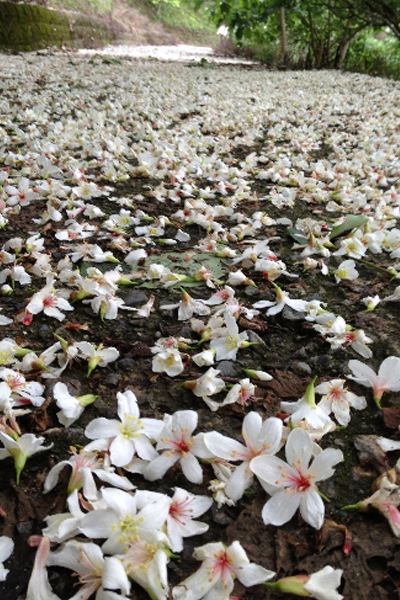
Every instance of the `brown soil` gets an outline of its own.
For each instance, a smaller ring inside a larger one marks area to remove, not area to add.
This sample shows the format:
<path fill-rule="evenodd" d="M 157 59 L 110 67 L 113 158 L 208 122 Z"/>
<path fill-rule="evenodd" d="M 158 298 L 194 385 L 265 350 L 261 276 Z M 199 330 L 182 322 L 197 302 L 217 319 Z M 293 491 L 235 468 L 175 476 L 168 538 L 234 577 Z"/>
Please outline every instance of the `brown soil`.
<path fill-rule="evenodd" d="M 241 368 L 263 368 L 273 375 L 273 381 L 258 385 L 256 402 L 250 406 L 230 405 L 213 414 L 189 391 L 179 387 L 180 382 L 201 375 L 193 363 L 182 377 L 172 378 L 151 372 L 151 347 L 159 331 L 163 336 L 188 334 L 187 324 L 177 321 L 176 314 L 159 311 L 159 304 L 180 298 L 174 290 L 157 289 L 156 309 L 148 320 L 138 321 L 122 311 L 118 320 L 102 323 L 86 304 L 76 303 L 72 319 L 89 329 L 77 331 L 68 328 L 69 316 L 63 324 L 38 314 L 28 329 L 17 322 L 1 331 L 21 344 L 39 351 L 50 346 L 55 332 L 69 340 L 85 340 L 119 348 L 120 358 L 105 369 L 96 369 L 90 378 L 86 377 L 86 363 L 75 363 L 62 377 L 78 394 L 95 393 L 99 398 L 70 429 L 59 427 L 51 392 L 53 383 L 44 379 L 48 401 L 43 407 L 20 419 L 21 429 L 43 435 L 54 448 L 30 458 L 17 487 L 11 460 L 1 461 L 0 486 L 0 504 L 8 514 L 0 524 L 0 534 L 13 536 L 17 547 L 7 565 L 11 572 L 6 582 L 0 584 L 1 600 L 17 600 L 26 589 L 35 553 L 26 543 L 31 534 L 40 534 L 44 517 L 65 510 L 67 472 L 53 492 L 43 495 L 43 482 L 51 466 L 68 457 L 69 446 L 85 446 L 84 428 L 94 417 L 116 417 L 116 392 L 130 388 L 137 394 L 142 416 L 156 418 L 179 409 L 193 409 L 199 413 L 199 431 L 215 430 L 239 439 L 243 417 L 252 408 L 265 417 L 276 414 L 280 400 L 296 401 L 302 395 L 313 374 L 320 376 L 317 382 L 346 374 L 348 359 L 358 357 L 348 348 L 335 351 L 302 319 L 289 310 L 267 320 L 263 315 L 243 326 L 259 335 L 260 344 L 241 351 L 236 362 L 229 365 L 226 381 L 231 383 L 241 379 Z M 278 572 L 279 577 L 301 572 L 314 572 L 327 564 L 344 569 L 342 592 L 346 600 L 359 600 L 364 597 L 376 600 L 397 600 L 400 589 L 400 546 L 385 520 L 374 510 L 365 514 L 343 512 L 340 508 L 370 495 L 372 482 L 395 462 L 390 456 L 390 462 L 376 449 L 372 435 L 394 436 L 399 424 L 400 393 L 385 396 L 383 413 L 377 410 L 366 389 L 349 382 L 350 390 L 369 397 L 368 409 L 354 413 L 348 429 L 334 431 L 322 444 L 343 449 L 346 461 L 337 467 L 335 476 L 320 487 L 330 501 L 326 506 L 327 521 L 321 531 L 315 531 L 298 516 L 282 527 L 264 526 L 259 513 L 266 497 L 256 482 L 234 507 L 214 508 L 201 518 L 211 526 L 201 538 L 188 538 L 181 560 L 172 560 L 169 567 L 171 585 L 175 585 L 199 566 L 191 557 L 194 547 L 213 541 L 240 541 L 253 561 Z M 355 327 L 364 327 L 374 340 L 374 358 L 368 363 L 376 370 L 383 358 L 391 354 L 399 356 L 400 312 L 397 303 L 380 305 L 374 314 L 366 315 L 359 298 L 385 290 L 390 294 L 395 286 L 384 274 L 367 265 L 360 266 L 360 279 L 339 286 L 330 278 L 300 269 L 291 250 L 292 242 L 286 235 L 286 227 L 268 228 L 268 236 L 281 235 L 273 249 L 287 261 L 288 270 L 299 275 L 295 283 L 283 277 L 279 282 L 292 296 L 306 298 L 318 296 Z M 138 476 L 129 476 L 136 487 L 169 492 L 174 485 L 205 495 L 212 472 L 206 464 L 204 485 L 190 486 L 178 467 L 170 470 L 161 482 L 150 484 Z M 14 235 L 25 237 L 32 228 L 31 218 L 42 211 L 44 202 L 37 201 L 14 216 L 5 230 L 0 230 L 0 245 Z M 50 580 L 55 592 L 64 600 L 70 598 L 74 591 L 69 571 L 51 569 Z M 272 286 L 255 273 L 256 288 L 247 288 L 238 295 L 248 304 L 256 300 L 273 298 Z M 33 293 L 35 289 L 17 286 L 13 295 L 3 299 L 3 315 L 12 316 Z M 279 593 L 260 586 L 247 590 L 238 583 L 234 592 L 244 600 L 272 600 L 283 597 Z M 149 179 L 136 178 L 115 185 L 115 195 L 132 197 L 148 189 Z M 46 240 L 46 247 L 58 261 L 62 253 L 53 235 L 60 225 L 51 222 L 40 229 Z M 159 205 L 145 198 L 135 204 L 155 218 L 159 213 Z M 300 202 L 289 214 L 292 219 L 309 216 L 312 207 Z M 243 211 L 266 210 L 261 200 L 240 206 Z M 192 246 L 204 231 L 193 225 L 188 227 Z M 109 212 L 116 209 L 104 198 L 90 200 Z M 346 530 L 353 539 L 349 556 L 343 552 Z M 148 596 L 134 584 L 131 598 L 143 600 Z M 254 148 L 246 148 L 245 153 L 260 151 L 268 141 L 261 139 Z M 239 149 L 231 155 L 232 163 L 242 160 L 244 151 Z M 189 292 L 201 298 L 210 295 L 203 287 Z M 144 287 L 133 292 L 142 292 L 141 305 L 152 291 Z M 171 214 L 178 209 L 165 203 L 162 207 L 163 214 Z M 281 217 L 282 212 L 268 207 L 270 217 Z M 38 290 L 45 282 L 35 279 L 33 284 Z M 125 299 L 133 291 L 128 289 L 120 293 Z M 172 236 L 176 229 L 170 228 L 165 237 Z M 261 191 L 260 182 L 254 182 L 254 189 Z M 29 265 L 29 259 L 21 256 L 22 264 Z M 106 184 L 97 173 L 97 184 Z M 182 245 L 183 258 L 189 248 Z M 160 254 L 169 250 L 155 250 Z"/>

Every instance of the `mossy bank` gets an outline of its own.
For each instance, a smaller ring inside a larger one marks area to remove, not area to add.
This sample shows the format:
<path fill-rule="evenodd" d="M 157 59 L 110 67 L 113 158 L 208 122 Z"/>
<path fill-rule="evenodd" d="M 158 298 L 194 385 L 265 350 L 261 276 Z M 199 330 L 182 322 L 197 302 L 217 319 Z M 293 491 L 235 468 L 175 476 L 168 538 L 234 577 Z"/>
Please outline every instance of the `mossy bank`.
<path fill-rule="evenodd" d="M 101 19 L 76 13 L 67 13 L 31 4 L 17 4 L 10 2 L 0 2 L 0 50 L 23 51 L 29 51 L 41 49 L 51 46 L 76 48 L 81 47 L 97 47 L 114 41 L 118 35 L 116 28 L 109 24 L 105 24 Z"/>

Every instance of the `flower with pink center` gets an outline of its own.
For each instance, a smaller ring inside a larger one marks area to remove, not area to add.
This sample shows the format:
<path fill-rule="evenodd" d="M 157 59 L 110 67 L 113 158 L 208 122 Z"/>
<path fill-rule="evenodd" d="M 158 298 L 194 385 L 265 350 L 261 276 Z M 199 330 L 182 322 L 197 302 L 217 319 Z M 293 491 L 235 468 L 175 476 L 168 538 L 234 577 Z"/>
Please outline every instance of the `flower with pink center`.
<path fill-rule="evenodd" d="M 198 600 L 204 597 L 211 597 L 215 600 L 225 600 L 229 598 L 234 586 L 234 580 L 236 576 L 242 584 L 247 587 L 267 581 L 273 577 L 275 573 L 249 561 L 245 551 L 238 540 L 226 547 L 222 542 L 215 542 L 196 548 L 193 555 L 195 559 L 203 561 L 201 567 L 193 574 L 172 589 L 173 600 Z"/>
<path fill-rule="evenodd" d="M 378 407 L 381 408 L 380 403 L 382 396 L 385 391 L 400 391 L 400 357 L 389 356 L 381 364 L 377 375 L 370 367 L 358 360 L 350 360 L 348 365 L 354 375 L 348 376 L 359 384 L 372 388 L 374 400 Z"/>
<path fill-rule="evenodd" d="M 213 502 L 212 498 L 205 496 L 196 496 L 188 492 L 181 488 L 176 487 L 174 495 L 172 498 L 167 519 L 167 533 L 173 552 L 181 552 L 183 549 L 183 538 L 201 534 L 207 531 L 209 527 L 206 523 L 194 520 L 195 517 L 199 516 L 208 510 Z"/>
<path fill-rule="evenodd" d="M 54 280 L 49 278 L 45 286 L 38 292 L 33 295 L 25 309 L 24 324 L 29 324 L 32 320 L 32 316 L 37 314 L 43 311 L 47 315 L 61 321 L 65 318 L 65 316 L 60 309 L 70 311 L 74 309 L 67 300 L 61 297 L 59 297 L 53 287 Z"/>
<path fill-rule="evenodd" d="M 323 395 L 323 396 L 318 406 L 329 414 L 333 412 L 335 417 L 341 426 L 347 426 L 350 421 L 350 407 L 360 410 L 364 409 L 367 405 L 365 397 L 358 396 L 348 390 L 344 386 L 345 380 L 339 379 L 335 379 L 330 381 L 322 383 L 315 387 L 315 392 Z"/>
<path fill-rule="evenodd" d="M 251 484 L 253 480 L 253 473 L 251 467 L 252 462 L 257 456 L 274 454 L 281 448 L 282 431 L 283 425 L 280 419 L 272 417 L 263 422 L 261 417 L 257 412 L 253 411 L 246 415 L 243 421 L 242 434 L 246 445 L 244 445 L 215 431 L 205 434 L 204 443 L 214 457 L 229 461 L 242 461 L 232 474 L 224 490 L 226 495 L 235 502 L 242 497 L 244 492 Z"/>
<path fill-rule="evenodd" d="M 355 510 L 367 511 L 369 506 L 371 506 L 377 509 L 388 521 L 394 535 L 400 538 L 400 513 L 398 507 L 400 504 L 400 488 L 395 482 L 391 481 L 387 475 L 383 475 L 379 481 L 379 488 L 369 497 L 353 505 L 348 505 L 342 508 L 342 510 Z"/>
<path fill-rule="evenodd" d="M 124 598 L 130 591 L 130 584 L 121 561 L 116 556 L 104 557 L 102 551 L 98 545 L 90 542 L 83 543 L 73 540 L 69 540 L 59 550 L 48 555 L 46 563 L 49 566 L 61 566 L 65 568 L 70 569 L 76 573 L 82 586 L 79 591 L 74 597 L 83 600 L 88 600 L 91 595 L 96 593 L 95 600 L 100 600 L 106 598 Z M 120 589 L 123 595 L 107 592 L 107 590 L 115 590 Z"/>
<path fill-rule="evenodd" d="M 226 285 L 224 288 L 214 293 L 209 299 L 205 301 L 205 304 L 212 306 L 222 304 L 226 302 L 235 296 L 235 291 L 231 287 Z"/>
<path fill-rule="evenodd" d="M 156 447 L 156 451 L 164 451 L 150 463 L 143 472 L 145 478 L 152 481 L 162 478 L 168 469 L 179 461 L 186 478 L 193 483 L 201 483 L 203 478 L 202 470 L 198 458 L 212 458 L 213 456 L 204 445 L 203 434 L 198 434 L 192 437 L 193 430 L 197 427 L 198 415 L 195 411 L 189 410 L 175 412 L 173 415 L 164 415 L 164 426 L 160 434 L 159 440 Z"/>
<path fill-rule="evenodd" d="M 269 486 L 273 486 L 270 492 L 272 496 L 264 506 L 262 513 L 264 523 L 280 526 L 289 521 L 293 516 L 298 508 L 304 520 L 316 529 L 321 529 L 324 518 L 324 505 L 315 483 L 324 480 L 332 476 L 334 472 L 333 466 L 344 459 L 341 450 L 328 448 L 320 452 L 310 464 L 314 451 L 312 439 L 306 431 L 300 428 L 296 428 L 289 434 L 285 449 L 286 453 L 287 463 L 276 457 L 266 455 L 255 457 L 251 463 L 251 469 L 258 478 Z"/>
<path fill-rule="evenodd" d="M 14 405 L 18 406 L 31 403 L 35 406 L 40 406 L 44 403 L 45 399 L 42 395 L 44 391 L 44 387 L 38 382 L 34 381 L 28 382 L 22 374 L 12 369 L 4 368 L 0 368 L 0 378 L 7 384 L 10 389 L 11 395 Z"/>
<path fill-rule="evenodd" d="M 45 481 L 44 488 L 45 493 L 51 491 L 57 484 L 60 473 L 66 465 L 70 466 L 72 469 L 68 485 L 68 494 L 71 494 L 74 490 L 83 488 L 83 493 L 86 499 L 91 500 L 97 499 L 97 488 L 94 479 L 94 474 L 102 481 L 116 487 L 126 490 L 131 490 L 135 487 L 130 483 L 128 479 L 115 473 L 114 468 L 99 460 L 95 453 L 83 449 L 78 455 L 75 451 L 69 460 L 59 461 L 49 472 Z"/>

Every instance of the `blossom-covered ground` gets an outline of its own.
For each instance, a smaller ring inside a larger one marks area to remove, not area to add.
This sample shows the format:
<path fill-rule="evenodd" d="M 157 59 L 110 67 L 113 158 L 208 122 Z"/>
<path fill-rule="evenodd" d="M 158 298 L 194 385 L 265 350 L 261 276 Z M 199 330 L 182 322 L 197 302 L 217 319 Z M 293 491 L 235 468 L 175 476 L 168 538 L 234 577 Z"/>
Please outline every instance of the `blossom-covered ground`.
<path fill-rule="evenodd" d="M 0 322 L 0 442 L 0 564 L 0 595 L 3 600 L 88 598 L 93 591 L 102 599 L 153 597 L 197 600 L 211 589 L 212 598 L 277 599 L 285 592 L 261 584 L 333 567 L 307 582 L 305 591 L 316 598 L 397 599 L 400 587 L 399 506 L 395 449 L 400 417 L 399 281 L 400 277 L 400 84 L 384 80 L 333 72 L 271 72 L 261 69 L 197 64 L 172 64 L 61 54 L 2 56 L 0 71 L 0 283 L 2 287 Z M 201 566 L 208 582 L 196 576 L 179 585 Z M 368 499 L 356 511 L 340 510 Z"/>

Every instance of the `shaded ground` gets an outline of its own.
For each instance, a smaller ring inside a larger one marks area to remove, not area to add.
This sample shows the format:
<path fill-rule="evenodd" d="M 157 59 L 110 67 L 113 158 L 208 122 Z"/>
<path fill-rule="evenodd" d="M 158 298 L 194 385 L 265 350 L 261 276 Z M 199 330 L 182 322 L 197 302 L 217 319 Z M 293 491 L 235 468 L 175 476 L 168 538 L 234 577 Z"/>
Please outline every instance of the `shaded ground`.
<path fill-rule="evenodd" d="M 26 589 L 34 554 L 25 541 L 31 534 L 40 534 L 45 516 L 64 511 L 66 496 L 66 473 L 54 491 L 44 496 L 42 486 L 50 467 L 67 457 L 69 446 L 85 446 L 84 428 L 94 417 L 116 417 L 116 392 L 129 388 L 137 395 L 142 416 L 160 418 L 167 412 L 192 408 L 199 413 L 199 431 L 217 430 L 239 440 L 243 416 L 253 408 L 264 417 L 276 415 L 281 400 L 294 401 L 301 397 L 312 376 L 319 375 L 317 382 L 346 375 L 348 359 L 359 358 L 349 347 L 332 351 L 329 344 L 295 311 L 287 308 L 277 316 L 267 318 L 262 314 L 250 321 L 238 322 L 258 344 L 240 352 L 237 362 L 225 361 L 217 366 L 228 384 L 242 378 L 242 368 L 261 368 L 274 375 L 272 382 L 258 383 L 255 403 L 245 407 L 235 404 L 211 413 L 202 401 L 177 384 L 200 376 L 202 372 L 192 362 L 181 377 L 174 378 L 151 372 L 151 348 L 158 335 L 188 337 L 192 335 L 186 323 L 178 322 L 173 311 L 160 310 L 161 303 L 179 300 L 179 291 L 156 287 L 157 303 L 149 319 L 137 321 L 128 313 L 121 312 L 117 321 L 102 322 L 88 306 L 76 302 L 74 315 L 60 324 L 39 314 L 28 328 L 18 323 L 2 328 L 3 335 L 15 338 L 20 345 L 40 351 L 53 343 L 55 333 L 70 341 L 84 340 L 117 348 L 121 354 L 117 362 L 86 377 L 86 364 L 76 363 L 61 377 L 78 394 L 95 393 L 100 397 L 70 429 L 61 428 L 56 417 L 57 408 L 51 400 L 53 382 L 44 380 L 48 400 L 43 407 L 20 419 L 21 429 L 42 435 L 54 445 L 51 450 L 29 460 L 22 476 L 20 486 L 16 486 L 11 460 L 1 462 L 0 503 L 8 515 L 0 525 L 1 534 L 13 536 L 17 547 L 8 564 L 10 575 L 0 586 L 1 600 L 16 600 Z M 384 399 L 385 411 L 378 411 L 369 396 L 367 410 L 354 413 L 348 429 L 335 431 L 321 444 L 341 448 L 346 461 L 338 466 L 335 477 L 321 486 L 321 490 L 331 501 L 326 506 L 326 523 L 321 531 L 315 531 L 297 516 L 281 528 L 263 525 L 260 514 L 266 496 L 256 483 L 234 507 L 214 508 L 201 518 L 211 526 L 201 538 L 189 538 L 180 561 L 172 560 L 169 567 L 171 585 L 175 585 L 199 566 L 191 557 L 194 546 L 221 539 L 228 543 L 239 538 L 251 559 L 283 576 L 299 572 L 314 572 L 327 564 L 344 569 L 343 593 L 346 600 L 369 597 L 379 600 L 396 600 L 400 590 L 400 545 L 381 516 L 376 512 L 349 514 L 339 509 L 369 495 L 372 482 L 392 465 L 376 448 L 370 435 L 395 436 L 399 422 L 400 393 L 394 393 Z M 371 264 L 358 264 L 360 276 L 355 282 L 343 282 L 339 287 L 332 278 L 313 271 L 303 271 L 284 225 L 274 224 L 264 230 L 263 237 L 277 238 L 270 246 L 286 262 L 289 272 L 300 276 L 297 280 L 283 276 L 278 283 L 294 297 L 327 301 L 330 310 L 342 315 L 353 327 L 364 328 L 373 341 L 374 358 L 368 363 L 376 369 L 387 355 L 400 355 L 400 311 L 397 303 L 382 305 L 373 314 L 366 314 L 360 298 L 382 292 L 392 293 L 396 283 L 372 265 L 385 267 L 391 264 L 386 255 L 367 259 Z M 167 202 L 161 205 L 148 197 L 149 186 L 158 183 L 147 177 L 132 176 L 123 182 L 112 182 L 113 197 L 132 197 L 135 206 L 156 219 L 161 212 L 173 221 L 178 206 Z M 11 215 L 6 229 L 0 231 L 1 245 L 13 236 L 28 237 L 32 230 L 32 218 L 44 211 L 46 200 L 39 200 L 22 209 L 20 214 Z M 183 272 L 190 272 L 194 259 L 189 250 L 204 236 L 204 230 L 195 224 L 185 228 L 191 235 L 190 243 L 179 245 L 180 258 L 169 249 L 158 245 L 150 251 L 153 257 L 167 256 Z M 248 213 L 264 209 L 275 220 L 283 213 L 262 198 L 272 189 L 272 184 L 255 180 L 250 183 L 257 199 L 241 203 L 241 211 Z M 150 485 L 139 476 L 129 476 L 138 488 L 167 492 L 174 486 L 189 486 L 179 468 L 174 468 L 161 481 Z M 28 289 L 17 286 L 12 296 L 2 298 L 3 315 L 12 316 L 45 281 L 36 279 Z M 274 300 L 274 294 L 270 284 L 258 273 L 251 273 L 257 288 L 249 287 L 236 293 L 246 304 L 262 299 Z M 251 151 L 260 155 L 271 145 L 267 130 L 252 147 L 232 147 L 228 164 L 238 166 Z M 68 252 L 53 236 L 61 225 L 50 221 L 38 229 L 45 238 L 47 250 L 57 262 Z M 73 581 L 67 571 L 54 569 L 49 577 L 55 592 L 64 600 L 73 595 Z M 244 600 L 275 599 L 282 595 L 261 585 L 247 590 L 238 583 L 234 592 Z M 293 221 L 310 216 L 310 212 L 317 210 L 319 219 L 339 216 L 300 201 L 286 213 Z M 143 287 L 136 289 L 128 288 L 118 293 L 130 307 L 142 305 L 154 290 Z M 89 200 L 110 215 L 117 208 L 105 196 Z M 207 484 L 212 475 L 211 467 L 205 465 L 205 485 L 189 487 L 194 493 L 207 494 Z M 346 527 L 350 533 L 353 547 L 348 557 L 343 551 Z M 110 185 L 95 165 L 92 172 L 98 186 Z M 206 297 L 210 293 L 203 287 L 189 290 L 194 297 Z M 233 267 L 228 259 L 217 262 L 226 276 Z M 170 124 L 177 130 L 194 114 L 181 114 L 180 121 Z M 141 599 L 148 596 L 136 585 L 130 597 Z M 349 381 L 349 388 L 356 393 L 368 395 L 368 391 Z M 77 332 L 67 324 L 72 321 L 88 326 Z M 96 240 L 106 251 L 108 240 L 100 235 Z M 108 99 L 99 95 L 97 107 L 100 111 Z M 165 237 L 173 237 L 177 228 L 166 229 Z M 239 251 L 243 251 L 243 243 L 230 244 Z M 115 256 L 123 261 L 124 255 L 115 250 Z M 22 261 L 28 268 L 30 259 L 22 257 Z M 46 81 L 38 84 L 46 90 Z"/>

